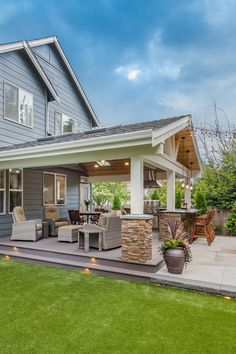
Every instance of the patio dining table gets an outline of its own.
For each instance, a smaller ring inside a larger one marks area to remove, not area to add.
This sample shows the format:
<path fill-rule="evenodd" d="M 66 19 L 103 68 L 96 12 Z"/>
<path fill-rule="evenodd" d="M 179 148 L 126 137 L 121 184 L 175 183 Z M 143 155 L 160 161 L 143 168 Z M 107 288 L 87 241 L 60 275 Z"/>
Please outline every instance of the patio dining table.
<path fill-rule="evenodd" d="M 89 219 L 93 216 L 95 216 L 99 217 L 101 213 L 102 212 L 80 212 L 81 217 L 82 216 L 86 216 L 87 220 L 87 223 L 90 223 L 91 219 Z"/>

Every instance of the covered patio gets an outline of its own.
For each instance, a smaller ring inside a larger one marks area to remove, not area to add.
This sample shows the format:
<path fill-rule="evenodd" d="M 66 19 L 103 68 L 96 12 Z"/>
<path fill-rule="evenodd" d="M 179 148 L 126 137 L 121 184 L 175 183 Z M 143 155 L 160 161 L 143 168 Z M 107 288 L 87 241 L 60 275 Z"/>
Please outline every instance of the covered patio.
<path fill-rule="evenodd" d="M 63 203 L 57 205 L 63 215 L 71 208 L 81 209 L 80 185 L 86 181 L 88 186 L 90 182 L 99 181 L 129 181 L 131 194 L 130 203 L 130 219 L 135 225 L 139 224 L 137 216 L 142 220 L 144 209 L 144 185 L 145 173 L 150 171 L 155 180 L 167 180 L 167 213 L 173 213 L 179 216 L 182 212 L 175 209 L 175 182 L 176 178 L 185 180 L 190 186 L 193 178 L 199 175 L 201 170 L 201 161 L 193 130 L 191 115 L 148 122 L 95 129 L 82 133 L 67 134 L 59 137 L 48 137 L 27 143 L 6 147 L 0 149 L 0 168 L 5 170 L 18 169 L 23 171 L 24 180 L 23 203 L 27 218 L 43 218 L 43 208 L 44 204 L 43 193 L 43 173 L 64 173 L 67 177 L 66 197 Z M 145 263 L 159 264 L 160 259 L 157 255 L 158 240 L 156 235 L 151 240 L 149 256 Z M 36 242 L 33 248 L 37 249 L 40 245 L 44 245 L 44 252 L 49 245 L 51 249 L 59 250 L 61 246 L 56 239 L 50 240 L 43 239 Z M 185 190 L 186 214 L 191 211 L 191 187 Z M 121 250 L 105 251 L 109 258 L 119 259 Z M 90 251 L 88 256 L 95 257 L 99 257 L 98 251 Z M 11 216 L 9 213 L 5 218 L 5 223 L 11 223 Z M 8 234 L 2 231 L 2 236 L 9 236 L 9 227 Z M 69 248 L 73 249 L 74 245 L 64 245 Z M 23 248 L 32 248 L 27 245 Z"/>

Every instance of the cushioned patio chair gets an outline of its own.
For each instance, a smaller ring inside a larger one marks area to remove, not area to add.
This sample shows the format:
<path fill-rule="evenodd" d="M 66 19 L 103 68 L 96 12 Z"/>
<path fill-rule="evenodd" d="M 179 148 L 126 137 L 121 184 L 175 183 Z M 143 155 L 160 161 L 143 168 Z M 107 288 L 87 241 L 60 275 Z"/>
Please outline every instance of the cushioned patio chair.
<path fill-rule="evenodd" d="M 41 238 L 42 238 L 42 220 L 38 219 L 32 220 L 26 220 L 24 209 L 20 206 L 16 206 L 13 210 L 12 214 L 13 218 L 12 231 L 11 240 L 32 241 L 36 241 Z"/>
<path fill-rule="evenodd" d="M 94 229 L 94 233 L 96 233 L 96 226 L 100 229 L 102 228 L 103 230 L 102 249 L 105 250 L 116 248 L 121 246 L 121 220 L 119 216 L 114 216 L 110 213 L 104 213 L 106 214 L 101 214 L 99 221 L 97 225 L 93 225 Z M 93 237 L 92 234 L 89 240 L 89 245 L 90 247 L 99 248 L 98 239 L 98 237 Z"/>
<path fill-rule="evenodd" d="M 49 224 L 49 232 L 50 236 L 57 236 L 58 234 L 58 228 L 62 226 L 70 225 L 70 221 L 69 218 L 63 218 L 59 216 L 59 210 L 57 206 L 53 205 L 48 205 L 44 207 L 44 221 L 47 221 Z"/>

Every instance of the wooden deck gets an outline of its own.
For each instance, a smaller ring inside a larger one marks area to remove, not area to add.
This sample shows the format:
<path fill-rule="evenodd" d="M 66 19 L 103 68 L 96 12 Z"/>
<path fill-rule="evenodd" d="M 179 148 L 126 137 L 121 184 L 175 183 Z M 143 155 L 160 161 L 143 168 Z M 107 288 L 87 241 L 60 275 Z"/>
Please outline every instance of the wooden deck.
<path fill-rule="evenodd" d="M 34 262 L 40 262 L 73 268 L 88 269 L 93 272 L 105 274 L 109 273 L 114 274 L 119 274 L 124 276 L 149 279 L 151 275 L 161 268 L 163 264 L 162 258 L 158 250 L 160 244 L 157 233 L 153 232 L 153 254 L 152 259 L 143 264 L 135 262 L 124 262 L 121 258 L 121 248 L 100 252 L 96 249 L 92 249 L 87 253 L 82 249 L 78 249 L 78 243 L 72 243 L 58 242 L 56 237 L 51 237 L 40 240 L 36 242 L 24 241 L 11 241 L 9 237 L 0 238 L 0 255 L 23 259 Z"/>

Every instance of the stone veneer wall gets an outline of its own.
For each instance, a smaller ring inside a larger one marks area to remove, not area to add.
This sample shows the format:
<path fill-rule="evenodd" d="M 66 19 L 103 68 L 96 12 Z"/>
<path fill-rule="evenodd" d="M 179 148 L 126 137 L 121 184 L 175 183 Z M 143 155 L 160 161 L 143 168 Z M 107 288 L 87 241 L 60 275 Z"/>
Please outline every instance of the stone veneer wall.
<path fill-rule="evenodd" d="M 121 234 L 122 242 L 122 260 L 127 261 L 134 261 L 143 263 L 152 258 L 152 216 L 145 219 L 122 219 L 122 230 Z M 133 215 L 129 215 L 130 218 Z"/>
<path fill-rule="evenodd" d="M 190 238 L 192 233 L 194 222 L 195 213 L 191 213 L 185 212 L 187 213 L 182 212 L 180 213 L 176 212 L 172 212 L 168 213 L 169 212 L 162 212 L 164 213 L 159 213 L 159 239 L 163 239 L 167 234 L 167 220 L 172 219 L 176 220 L 178 225 L 179 225 L 184 222 L 184 230 L 187 234 L 187 237 Z"/>

